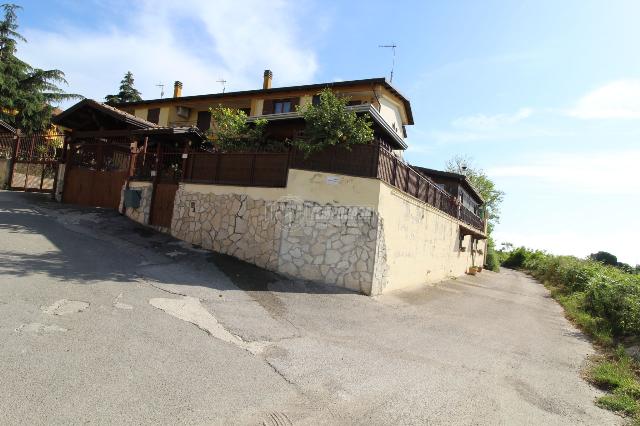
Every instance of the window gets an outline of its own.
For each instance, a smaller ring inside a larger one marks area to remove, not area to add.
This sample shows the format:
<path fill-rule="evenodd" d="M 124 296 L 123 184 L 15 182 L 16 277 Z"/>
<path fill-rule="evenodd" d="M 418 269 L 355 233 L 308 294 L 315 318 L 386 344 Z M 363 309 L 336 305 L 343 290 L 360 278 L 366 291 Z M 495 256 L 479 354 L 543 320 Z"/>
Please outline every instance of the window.
<path fill-rule="evenodd" d="M 292 111 L 292 104 L 291 100 L 285 99 L 287 100 L 278 100 L 274 101 L 274 112 L 275 114 L 282 113 L 287 113 Z"/>
<path fill-rule="evenodd" d="M 351 106 L 360 105 L 363 103 L 361 100 L 352 100 L 347 102 L 347 106 Z"/>
<path fill-rule="evenodd" d="M 148 109 L 147 114 L 147 121 L 157 124 L 159 123 L 160 108 L 151 108 L 153 109 Z"/>
<path fill-rule="evenodd" d="M 207 111 L 199 111 L 197 117 L 197 122 L 196 127 L 202 131 L 206 131 L 205 132 L 209 130 L 211 125 L 211 112 Z"/>
<path fill-rule="evenodd" d="M 312 98 L 312 105 L 315 106 L 319 106 L 320 104 L 320 95 L 314 95 Z"/>

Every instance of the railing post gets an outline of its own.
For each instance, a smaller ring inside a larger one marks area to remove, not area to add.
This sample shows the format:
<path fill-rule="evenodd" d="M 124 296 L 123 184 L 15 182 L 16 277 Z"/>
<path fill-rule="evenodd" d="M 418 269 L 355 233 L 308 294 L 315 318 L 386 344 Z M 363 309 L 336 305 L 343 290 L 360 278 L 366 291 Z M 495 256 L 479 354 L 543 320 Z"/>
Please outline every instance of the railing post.
<path fill-rule="evenodd" d="M 380 141 L 378 140 L 376 144 L 376 147 L 374 151 L 374 157 L 375 155 L 374 162 L 374 168 L 373 172 L 372 177 L 380 178 L 379 166 L 380 164 L 380 154 L 381 156 L 380 149 Z"/>
<path fill-rule="evenodd" d="M 393 166 L 392 180 L 392 184 L 393 186 L 397 186 L 396 183 L 397 167 L 397 163 L 398 163 L 397 157 L 393 156 L 394 165 Z"/>
<path fill-rule="evenodd" d="M 15 164 L 17 160 L 19 154 L 20 144 L 20 137 L 19 133 L 14 136 L 15 140 L 14 146 L 13 149 L 11 162 L 9 179 L 8 183 L 9 189 L 11 189 L 13 181 L 13 177 L 15 168 Z"/>
<path fill-rule="evenodd" d="M 179 181 L 183 181 L 184 183 L 186 176 L 187 178 L 187 168 L 189 156 L 189 142 L 185 142 L 185 147 L 183 151 L 182 158 L 182 172 Z"/>
<path fill-rule="evenodd" d="M 407 166 L 407 169 L 405 181 L 405 192 L 409 193 L 408 189 L 409 189 L 410 171 L 411 171 L 410 167 Z"/>

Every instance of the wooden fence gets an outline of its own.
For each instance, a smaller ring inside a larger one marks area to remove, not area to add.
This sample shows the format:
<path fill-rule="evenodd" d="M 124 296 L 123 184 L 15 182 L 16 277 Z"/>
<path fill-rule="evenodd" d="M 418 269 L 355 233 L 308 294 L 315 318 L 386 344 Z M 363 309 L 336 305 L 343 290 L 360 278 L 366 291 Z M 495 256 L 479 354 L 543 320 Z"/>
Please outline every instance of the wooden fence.
<path fill-rule="evenodd" d="M 291 168 L 380 179 L 402 191 L 480 230 L 485 229 L 482 219 L 464 207 L 452 196 L 429 179 L 379 144 L 353 146 L 349 149 L 338 147 L 331 147 L 321 152 L 306 156 L 301 152 L 296 150 L 280 153 L 257 152 L 253 153 L 215 153 L 198 151 L 187 153 L 142 153 L 135 155 L 135 167 L 134 178 L 138 180 L 156 180 L 160 182 L 179 182 L 228 185 L 270 187 L 286 187 L 288 172 Z"/>
<path fill-rule="evenodd" d="M 264 152 L 252 153 L 225 153 L 191 152 L 187 154 L 179 153 L 141 153 L 136 155 L 136 168 L 133 177 L 139 180 L 152 180 L 158 172 L 157 180 L 166 182 L 179 181 L 190 183 L 268 187 L 286 187 L 289 167 L 289 153 L 268 153 Z"/>

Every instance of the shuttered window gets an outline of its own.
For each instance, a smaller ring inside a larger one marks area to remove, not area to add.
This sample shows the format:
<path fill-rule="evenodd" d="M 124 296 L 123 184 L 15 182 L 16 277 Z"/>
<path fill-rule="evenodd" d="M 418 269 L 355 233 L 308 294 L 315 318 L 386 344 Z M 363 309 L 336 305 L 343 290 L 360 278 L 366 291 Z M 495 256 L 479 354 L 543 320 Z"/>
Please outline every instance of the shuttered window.
<path fill-rule="evenodd" d="M 197 117 L 197 123 L 196 125 L 198 129 L 205 132 L 209 130 L 211 126 L 211 112 L 209 111 L 199 111 Z"/>
<path fill-rule="evenodd" d="M 148 109 L 147 116 L 147 121 L 157 124 L 159 123 L 160 109 L 161 108 L 151 108 L 153 109 Z"/>

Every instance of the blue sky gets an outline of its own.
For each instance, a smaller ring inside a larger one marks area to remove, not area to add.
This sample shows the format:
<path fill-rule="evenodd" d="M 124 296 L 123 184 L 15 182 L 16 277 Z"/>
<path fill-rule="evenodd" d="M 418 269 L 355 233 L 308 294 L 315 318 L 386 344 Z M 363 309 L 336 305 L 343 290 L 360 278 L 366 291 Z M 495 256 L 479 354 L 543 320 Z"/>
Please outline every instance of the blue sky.
<path fill-rule="evenodd" d="M 182 80 L 185 94 L 220 92 L 219 78 L 227 79 L 227 91 L 260 87 L 263 68 L 274 70 L 274 85 L 283 85 L 388 76 L 392 54 L 378 45 L 394 42 L 398 45 L 394 84 L 411 100 L 416 124 L 409 129 L 409 162 L 439 169 L 456 153 L 472 157 L 506 193 L 496 239 L 559 253 L 583 256 L 599 250 L 610 251 L 627 263 L 640 263 L 640 178 L 640 57 L 638 53 L 640 2 L 634 0 L 438 1 L 379 2 L 375 1 L 210 1 L 204 0 L 162 1 L 16 1 L 25 8 L 20 15 L 21 29 L 30 41 L 18 53 L 34 65 L 66 71 L 70 91 L 98 99 L 115 90 L 124 72 L 131 69 L 145 98 L 159 97 L 158 81 L 170 88 L 174 80 Z"/>

